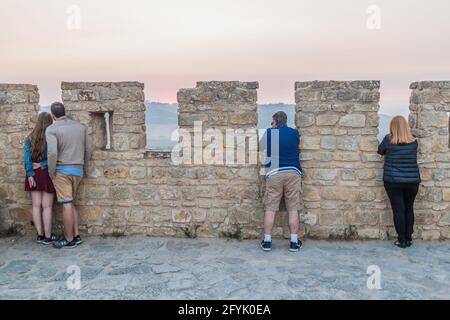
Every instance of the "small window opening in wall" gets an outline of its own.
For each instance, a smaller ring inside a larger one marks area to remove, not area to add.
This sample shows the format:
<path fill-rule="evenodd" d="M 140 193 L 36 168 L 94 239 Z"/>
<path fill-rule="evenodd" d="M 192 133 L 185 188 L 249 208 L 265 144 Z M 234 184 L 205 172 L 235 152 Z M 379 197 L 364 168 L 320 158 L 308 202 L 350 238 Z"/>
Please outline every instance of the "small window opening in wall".
<path fill-rule="evenodd" d="M 91 123 L 92 127 L 92 131 L 91 136 L 93 146 L 95 149 L 110 150 L 112 149 L 112 136 L 111 134 L 113 118 L 113 112 L 91 112 L 92 121 Z"/>

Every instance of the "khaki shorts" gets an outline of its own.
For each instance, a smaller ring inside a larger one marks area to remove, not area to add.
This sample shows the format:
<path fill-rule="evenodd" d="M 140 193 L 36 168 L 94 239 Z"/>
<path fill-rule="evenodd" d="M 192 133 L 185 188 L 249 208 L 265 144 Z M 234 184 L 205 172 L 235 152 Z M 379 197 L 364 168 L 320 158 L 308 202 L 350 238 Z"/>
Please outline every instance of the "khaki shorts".
<path fill-rule="evenodd" d="M 265 209 L 271 211 L 278 211 L 279 209 L 280 202 L 284 194 L 286 209 L 289 211 L 300 210 L 302 209 L 301 200 L 301 176 L 295 173 L 288 172 L 290 173 L 278 173 L 271 176 L 267 178 L 266 183 L 265 199 L 264 200 Z"/>
<path fill-rule="evenodd" d="M 68 176 L 60 173 L 56 173 L 53 179 L 53 183 L 56 191 L 57 199 L 58 203 L 61 204 L 72 203 L 75 199 L 78 187 L 83 177 L 75 176 Z"/>

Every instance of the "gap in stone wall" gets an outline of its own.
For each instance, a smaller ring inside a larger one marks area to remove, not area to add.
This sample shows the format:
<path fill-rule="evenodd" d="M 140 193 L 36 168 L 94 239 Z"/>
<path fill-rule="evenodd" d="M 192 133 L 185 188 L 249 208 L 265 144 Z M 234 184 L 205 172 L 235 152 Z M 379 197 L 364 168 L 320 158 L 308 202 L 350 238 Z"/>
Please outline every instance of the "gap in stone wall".
<path fill-rule="evenodd" d="M 272 118 L 273 114 L 279 111 L 283 111 L 287 114 L 288 122 L 289 127 L 295 128 L 295 104 L 277 103 L 272 103 L 268 104 L 257 104 L 258 120 L 258 129 L 266 129 L 271 126 Z"/>
<path fill-rule="evenodd" d="M 257 104 L 258 123 L 259 135 L 259 139 L 261 139 L 266 129 L 271 127 L 272 117 L 276 112 L 281 111 L 286 112 L 288 123 L 287 121 L 288 126 L 292 128 L 296 128 L 295 123 L 295 105 L 281 102 L 279 103 L 275 103 Z M 277 218 L 277 223 L 280 225 L 286 224 L 288 222 L 283 220 L 284 216 L 286 216 L 286 209 L 285 202 L 283 197 L 280 203 L 280 211 L 283 211 L 284 213 L 277 216 L 283 216 L 283 218 Z"/>
<path fill-rule="evenodd" d="M 377 137 L 379 141 L 380 143 L 386 135 L 389 134 L 389 127 L 391 119 L 395 116 L 391 115 L 385 114 L 379 112 L 378 115 L 379 119 L 378 126 L 378 133 Z"/>
<path fill-rule="evenodd" d="M 149 101 L 145 101 L 145 120 L 147 136 L 147 141 L 146 148 L 152 151 L 171 151 L 173 147 L 177 142 L 171 139 L 175 131 L 179 128 L 178 123 L 178 103 L 168 103 Z"/>

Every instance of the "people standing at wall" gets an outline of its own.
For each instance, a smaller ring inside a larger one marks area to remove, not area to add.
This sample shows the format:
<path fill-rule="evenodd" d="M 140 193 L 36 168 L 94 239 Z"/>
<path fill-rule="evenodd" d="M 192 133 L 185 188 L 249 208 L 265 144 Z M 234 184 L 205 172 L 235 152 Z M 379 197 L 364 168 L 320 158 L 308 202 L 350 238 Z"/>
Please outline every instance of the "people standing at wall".
<path fill-rule="evenodd" d="M 63 103 L 56 102 L 51 105 L 51 114 L 55 121 L 46 131 L 46 136 L 48 148 L 48 163 L 49 173 L 52 178 L 56 191 L 58 203 L 63 205 L 64 237 L 54 242 L 53 245 L 56 248 L 74 248 L 82 242 L 78 228 L 78 214 L 74 205 L 74 201 L 76 196 L 78 187 L 84 174 L 84 170 L 91 155 L 89 139 L 87 129 L 84 125 L 67 117 Z"/>
<path fill-rule="evenodd" d="M 393 212 L 395 227 L 398 237 L 394 244 L 399 247 L 404 248 L 411 246 L 414 223 L 414 201 L 419 189 L 419 184 L 421 180 L 417 160 L 417 151 L 418 145 L 417 141 L 412 135 L 406 119 L 401 116 L 395 116 L 390 123 L 390 132 L 383 140 L 378 148 L 378 153 L 385 156 L 384 163 L 384 170 L 383 179 L 385 188 L 389 198 Z"/>
<path fill-rule="evenodd" d="M 58 238 L 52 232 L 52 210 L 54 199 L 55 189 L 48 173 L 47 150 L 47 146 L 45 136 L 45 131 L 53 122 L 51 115 L 45 112 L 39 114 L 36 125 L 29 135 L 25 138 L 24 145 L 24 163 L 26 172 L 25 187 L 25 191 L 30 192 L 32 201 L 32 217 L 34 226 L 37 232 L 36 242 L 42 244 L 50 244 Z"/>
<path fill-rule="evenodd" d="M 263 138 L 263 143 L 267 158 L 266 169 L 266 188 L 265 197 L 264 238 L 261 242 L 261 248 L 265 251 L 270 251 L 272 242 L 272 232 L 276 211 L 278 211 L 281 199 L 284 195 L 286 206 L 289 216 L 289 225 L 291 234 L 289 251 L 296 252 L 301 248 L 302 242 L 298 239 L 299 219 L 299 211 L 301 208 L 301 169 L 299 155 L 299 146 L 300 136 L 297 130 L 287 126 L 287 117 L 286 113 L 279 111 L 273 115 L 272 128 L 267 129 L 265 136 Z"/>

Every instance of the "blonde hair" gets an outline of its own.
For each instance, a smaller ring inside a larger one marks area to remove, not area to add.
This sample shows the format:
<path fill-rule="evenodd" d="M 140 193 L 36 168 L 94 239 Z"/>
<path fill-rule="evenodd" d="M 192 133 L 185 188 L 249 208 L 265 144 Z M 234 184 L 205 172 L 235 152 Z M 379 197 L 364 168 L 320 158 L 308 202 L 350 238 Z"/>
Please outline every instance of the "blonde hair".
<path fill-rule="evenodd" d="M 391 120 L 390 125 L 390 143 L 395 144 L 399 144 L 410 143 L 416 140 L 415 139 L 412 135 L 410 128 L 406 120 L 403 116 L 396 116 Z"/>

